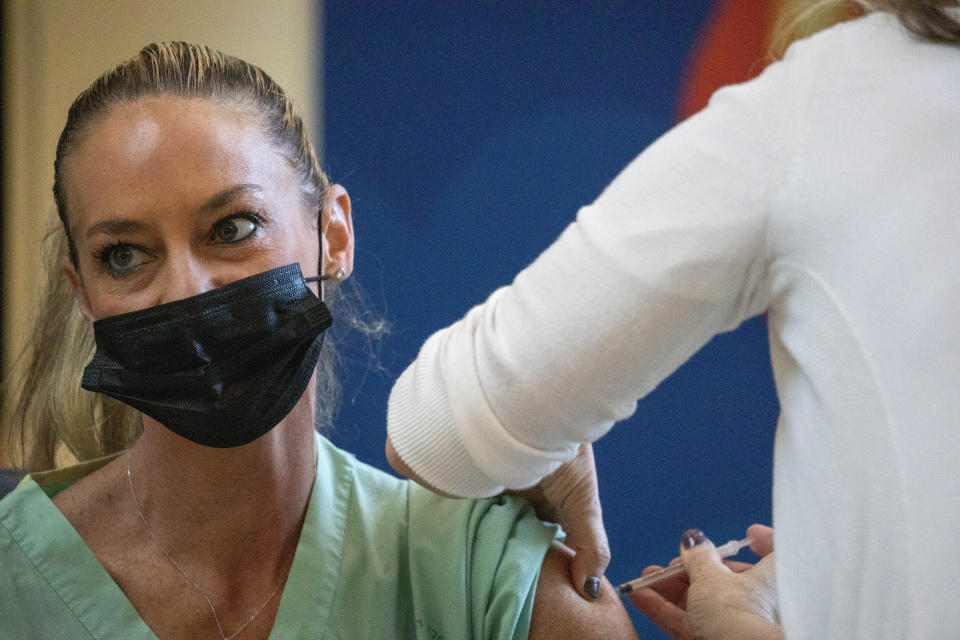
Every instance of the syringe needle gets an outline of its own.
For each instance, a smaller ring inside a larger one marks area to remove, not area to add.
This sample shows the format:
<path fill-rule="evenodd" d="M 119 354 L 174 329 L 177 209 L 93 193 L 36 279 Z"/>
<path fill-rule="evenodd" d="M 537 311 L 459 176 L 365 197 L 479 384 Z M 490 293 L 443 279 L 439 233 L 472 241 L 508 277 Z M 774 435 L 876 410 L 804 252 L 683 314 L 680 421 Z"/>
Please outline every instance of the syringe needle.
<path fill-rule="evenodd" d="M 674 576 L 685 573 L 683 565 L 678 563 L 655 571 L 645 576 L 622 584 L 617 587 L 618 592 L 622 595 L 628 594 L 634 590 L 648 587 Z M 744 547 L 752 544 L 752 538 L 748 536 L 741 540 L 732 540 L 716 548 L 721 558 L 727 558 L 735 555 Z"/>

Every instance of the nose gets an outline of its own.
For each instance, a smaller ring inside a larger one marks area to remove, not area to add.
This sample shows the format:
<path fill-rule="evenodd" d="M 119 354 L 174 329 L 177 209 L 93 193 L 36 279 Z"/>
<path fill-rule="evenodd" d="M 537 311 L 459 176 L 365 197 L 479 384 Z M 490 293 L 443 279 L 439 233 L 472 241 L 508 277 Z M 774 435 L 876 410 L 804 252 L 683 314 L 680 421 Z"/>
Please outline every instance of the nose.
<path fill-rule="evenodd" d="M 191 257 L 184 257 L 176 258 L 172 257 L 167 262 L 161 294 L 158 304 L 170 302 L 194 296 L 216 288 L 225 283 L 222 276 L 218 274 L 214 268 Z"/>

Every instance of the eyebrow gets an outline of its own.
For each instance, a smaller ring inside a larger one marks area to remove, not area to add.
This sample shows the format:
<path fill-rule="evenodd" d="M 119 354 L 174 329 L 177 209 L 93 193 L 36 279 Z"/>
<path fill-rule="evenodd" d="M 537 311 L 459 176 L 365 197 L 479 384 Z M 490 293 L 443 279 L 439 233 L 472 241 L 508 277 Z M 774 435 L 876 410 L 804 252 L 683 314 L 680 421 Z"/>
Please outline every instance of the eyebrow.
<path fill-rule="evenodd" d="M 198 209 L 198 215 L 205 215 L 224 206 L 241 194 L 252 194 L 262 192 L 262 187 L 253 183 L 239 183 L 214 195 Z M 86 237 L 89 238 L 99 233 L 111 235 L 119 235 L 142 230 L 146 225 L 140 221 L 124 219 L 111 219 L 94 224 L 86 231 Z"/>
<path fill-rule="evenodd" d="M 102 233 L 110 235 L 117 235 L 134 232 L 143 228 L 145 225 L 138 221 L 119 219 L 113 219 L 100 222 L 91 226 L 86 233 L 86 237 L 90 238 L 98 233 Z"/>
<path fill-rule="evenodd" d="M 252 194 L 262 192 L 262 187 L 253 183 L 240 183 L 218 193 L 212 197 L 198 209 L 200 214 L 205 214 L 222 207 L 241 194 Z"/>

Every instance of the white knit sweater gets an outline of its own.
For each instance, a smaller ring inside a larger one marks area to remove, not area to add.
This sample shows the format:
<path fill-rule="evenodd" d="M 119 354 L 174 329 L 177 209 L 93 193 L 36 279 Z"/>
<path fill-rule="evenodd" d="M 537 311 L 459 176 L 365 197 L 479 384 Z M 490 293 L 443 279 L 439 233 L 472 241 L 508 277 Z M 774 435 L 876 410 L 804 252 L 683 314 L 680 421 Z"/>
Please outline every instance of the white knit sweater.
<path fill-rule="evenodd" d="M 533 264 L 456 324 L 433 335 L 393 388 L 388 413 L 389 436 L 401 457 L 427 481 L 451 493 L 474 497 L 532 484 L 574 454 L 578 442 L 595 440 L 635 410 L 636 402 L 714 336 L 763 311 L 768 312 L 772 359 L 782 411 L 776 441 L 774 492 L 778 587 L 787 639 L 960 638 L 960 494 L 960 48 L 920 42 L 907 35 L 894 18 L 880 14 L 832 28 L 792 47 L 785 58 L 748 83 L 718 91 L 706 109 L 673 129 L 636 158 Z"/>

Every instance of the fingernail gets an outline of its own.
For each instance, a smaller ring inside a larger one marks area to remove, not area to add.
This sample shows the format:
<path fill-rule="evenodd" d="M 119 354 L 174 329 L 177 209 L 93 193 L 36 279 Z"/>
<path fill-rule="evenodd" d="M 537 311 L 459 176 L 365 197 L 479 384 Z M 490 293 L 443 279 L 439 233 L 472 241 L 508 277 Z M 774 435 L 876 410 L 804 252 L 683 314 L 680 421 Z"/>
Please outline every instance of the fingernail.
<path fill-rule="evenodd" d="M 695 546 L 704 543 L 707 539 L 703 532 L 698 529 L 689 529 L 682 534 L 681 539 L 681 543 L 684 549 L 690 549 Z"/>
<path fill-rule="evenodd" d="M 596 600 L 599 598 L 600 592 L 600 579 L 597 577 L 590 577 L 585 580 L 584 586 L 584 590 L 591 599 Z"/>

